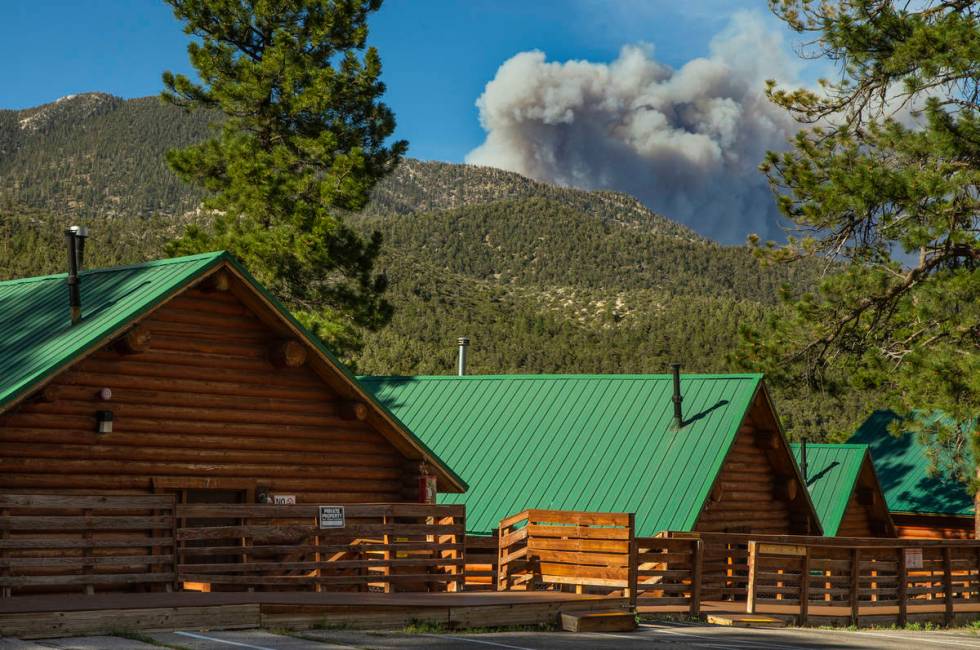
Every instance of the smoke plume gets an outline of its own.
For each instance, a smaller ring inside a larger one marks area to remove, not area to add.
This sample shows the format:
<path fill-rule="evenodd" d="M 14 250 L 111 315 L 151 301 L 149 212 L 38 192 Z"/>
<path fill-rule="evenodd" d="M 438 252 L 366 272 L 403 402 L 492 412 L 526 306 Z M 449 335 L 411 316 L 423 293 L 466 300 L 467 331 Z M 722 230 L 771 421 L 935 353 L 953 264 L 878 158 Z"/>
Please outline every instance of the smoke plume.
<path fill-rule="evenodd" d="M 767 28 L 759 16 L 737 13 L 727 28 L 711 40 L 709 57 L 692 60 L 675 70 L 654 60 L 651 46 L 624 46 L 616 60 L 607 64 L 582 61 L 548 62 L 543 51 L 520 52 L 502 64 L 477 101 L 487 140 L 468 155 L 467 162 L 507 169 L 540 180 L 589 189 L 612 189 L 633 194 L 655 211 L 682 222 L 704 235 L 726 243 L 741 243 L 752 231 L 766 238 L 782 239 L 775 203 L 763 175 L 757 169 L 767 149 L 784 149 L 797 126 L 786 113 L 768 102 L 763 93 L 765 79 L 774 78 L 783 83 L 797 82 L 795 55 L 786 52 L 781 36 Z"/>

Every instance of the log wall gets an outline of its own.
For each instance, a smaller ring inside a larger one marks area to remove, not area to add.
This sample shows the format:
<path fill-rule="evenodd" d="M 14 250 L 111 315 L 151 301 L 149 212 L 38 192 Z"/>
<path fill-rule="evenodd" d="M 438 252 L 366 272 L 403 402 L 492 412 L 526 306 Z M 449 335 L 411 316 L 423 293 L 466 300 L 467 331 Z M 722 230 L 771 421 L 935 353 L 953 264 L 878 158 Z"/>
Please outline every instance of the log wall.
<path fill-rule="evenodd" d="M 850 498 L 837 533 L 838 537 L 869 537 L 884 536 L 875 532 L 878 528 L 874 525 L 869 506 L 859 503 L 857 490 Z"/>
<path fill-rule="evenodd" d="M 88 494 L 167 492 L 184 487 L 245 490 L 251 498 L 257 488 L 296 496 L 298 502 L 393 502 L 415 499 L 417 463 L 409 461 L 335 393 L 307 364 L 295 368 L 273 363 L 282 334 L 261 320 L 232 292 L 189 289 L 154 312 L 140 325 L 150 334 L 149 349 L 135 353 L 120 340 L 95 352 L 53 380 L 45 390 L 0 417 L 0 491 L 77 491 Z M 97 434 L 96 411 L 113 411 L 113 433 Z M 111 400 L 104 401 L 98 396 L 103 387 L 112 390 Z"/>
<path fill-rule="evenodd" d="M 974 539 L 974 519 L 969 517 L 905 514 L 893 513 L 892 517 L 896 525 L 898 536 L 902 538 L 921 539 Z"/>
<path fill-rule="evenodd" d="M 693 529 L 699 532 L 713 532 L 779 534 L 806 534 L 811 531 L 813 514 L 806 502 L 796 478 L 791 453 L 778 431 L 778 427 L 771 409 L 760 393 L 742 424 L 704 507 Z"/>

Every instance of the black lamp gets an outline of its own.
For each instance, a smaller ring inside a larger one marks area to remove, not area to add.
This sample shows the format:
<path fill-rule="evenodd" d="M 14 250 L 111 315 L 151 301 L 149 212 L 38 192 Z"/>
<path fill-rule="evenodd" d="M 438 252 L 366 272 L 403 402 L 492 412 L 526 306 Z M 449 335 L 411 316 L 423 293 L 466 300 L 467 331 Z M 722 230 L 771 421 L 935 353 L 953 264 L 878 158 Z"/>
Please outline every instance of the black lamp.
<path fill-rule="evenodd" d="M 103 434 L 112 433 L 113 427 L 113 412 L 108 410 L 100 410 L 96 412 L 98 428 L 98 433 Z"/>

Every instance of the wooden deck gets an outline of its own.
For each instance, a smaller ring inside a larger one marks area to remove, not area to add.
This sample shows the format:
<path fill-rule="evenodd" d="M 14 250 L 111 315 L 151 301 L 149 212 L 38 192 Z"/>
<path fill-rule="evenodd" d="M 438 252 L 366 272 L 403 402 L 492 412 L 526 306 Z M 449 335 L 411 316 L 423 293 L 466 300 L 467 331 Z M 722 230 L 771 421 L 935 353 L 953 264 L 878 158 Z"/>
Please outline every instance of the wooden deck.
<path fill-rule="evenodd" d="M 778 618 L 792 625 L 800 625 L 799 607 L 791 605 L 778 606 L 770 605 L 755 614 L 747 614 L 745 601 L 725 601 L 711 600 L 701 602 L 701 616 L 709 620 L 714 617 L 736 617 L 757 616 Z M 850 607 L 822 606 L 810 606 L 808 615 L 809 625 L 829 625 L 846 627 L 852 623 Z M 907 614 L 909 622 L 944 624 L 946 615 L 944 602 L 934 602 L 908 605 Z M 899 611 L 899 607 L 863 607 L 859 608 L 858 623 L 860 627 L 883 626 L 893 626 Z M 641 601 L 635 610 L 639 615 L 647 617 L 687 617 L 689 611 L 683 606 L 644 606 Z M 966 624 L 980 619 L 980 603 L 960 605 L 954 613 L 952 622 L 956 624 Z"/>
<path fill-rule="evenodd" d="M 354 592 L 210 593 L 176 592 L 169 593 L 26 596 L 0 600 L 0 636 L 39 638 L 114 632 L 205 628 L 214 629 L 240 629 L 258 627 L 279 627 L 302 628 L 318 625 L 376 629 L 397 628 L 416 622 L 430 623 L 453 628 L 556 623 L 563 613 L 629 608 L 628 598 L 551 592 L 413 593 L 360 593 Z"/>

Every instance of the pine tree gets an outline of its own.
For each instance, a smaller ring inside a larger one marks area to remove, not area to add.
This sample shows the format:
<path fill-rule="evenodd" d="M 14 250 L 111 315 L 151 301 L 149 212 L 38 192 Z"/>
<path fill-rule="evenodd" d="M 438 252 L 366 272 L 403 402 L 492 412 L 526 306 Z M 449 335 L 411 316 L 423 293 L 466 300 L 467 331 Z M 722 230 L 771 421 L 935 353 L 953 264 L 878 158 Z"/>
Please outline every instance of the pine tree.
<path fill-rule="evenodd" d="M 979 458 L 980 366 L 980 66 L 980 2 L 932 0 L 913 4 L 883 0 L 844 0 L 816 3 L 805 0 L 770 0 L 771 7 L 794 31 L 813 36 L 810 54 L 822 56 L 838 64 L 840 80 L 822 81 L 819 91 L 780 88 L 770 81 L 769 96 L 804 124 L 788 153 L 770 153 L 763 164 L 782 211 L 797 231 L 786 246 L 762 246 L 759 253 L 773 261 L 786 262 L 809 257 L 825 260 L 829 273 L 817 291 L 789 297 L 793 309 L 761 330 L 746 330 L 742 361 L 763 367 L 784 384 L 796 382 L 831 391 L 875 388 L 893 396 L 893 406 L 908 414 L 922 435 L 956 459 L 952 466 L 936 468 L 966 478 L 976 476 L 968 450 L 974 444 L 973 458 Z"/>
<path fill-rule="evenodd" d="M 382 243 L 378 233 L 364 237 L 344 223 L 342 213 L 363 208 L 375 183 L 396 166 L 407 147 L 405 141 L 386 142 L 395 129 L 394 115 L 380 99 L 385 89 L 377 50 L 366 46 L 368 14 L 379 9 L 382 0 L 167 0 L 194 40 L 188 47 L 189 57 L 200 78 L 200 84 L 183 75 L 164 72 L 164 100 L 185 108 L 216 111 L 223 117 L 213 137 L 201 143 L 167 153 L 168 164 L 182 178 L 210 192 L 203 205 L 214 216 L 211 228 L 191 226 L 167 248 L 171 255 L 222 249 L 234 254 L 324 340 L 343 353 L 359 347 L 359 328 L 375 329 L 390 321 L 391 307 L 383 298 L 386 281 L 373 268 Z"/>

